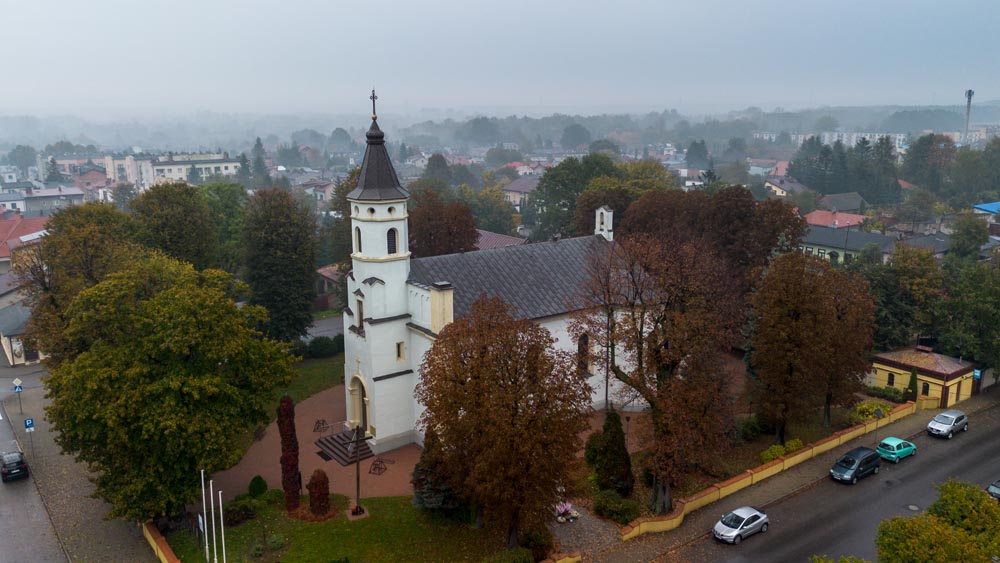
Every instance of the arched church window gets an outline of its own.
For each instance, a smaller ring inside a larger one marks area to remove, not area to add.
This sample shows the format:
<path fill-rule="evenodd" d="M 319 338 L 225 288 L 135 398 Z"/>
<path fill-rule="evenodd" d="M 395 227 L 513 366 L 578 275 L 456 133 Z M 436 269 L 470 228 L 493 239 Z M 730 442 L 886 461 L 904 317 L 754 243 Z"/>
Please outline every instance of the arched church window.
<path fill-rule="evenodd" d="M 604 212 L 600 212 L 599 217 L 599 227 L 603 229 L 605 225 L 605 214 Z"/>
<path fill-rule="evenodd" d="M 584 373 L 588 371 L 589 361 L 589 335 L 585 333 L 578 338 L 577 367 L 580 373 Z"/>
<path fill-rule="evenodd" d="M 388 254 L 397 254 L 397 229 L 392 228 L 387 231 L 387 250 Z"/>
<path fill-rule="evenodd" d="M 362 253 L 362 245 L 361 232 L 359 227 L 355 227 L 355 244 L 357 253 Z"/>
<path fill-rule="evenodd" d="M 923 381 L 922 385 L 921 394 L 925 396 L 929 396 L 930 394 L 930 388 L 929 383 Z"/>

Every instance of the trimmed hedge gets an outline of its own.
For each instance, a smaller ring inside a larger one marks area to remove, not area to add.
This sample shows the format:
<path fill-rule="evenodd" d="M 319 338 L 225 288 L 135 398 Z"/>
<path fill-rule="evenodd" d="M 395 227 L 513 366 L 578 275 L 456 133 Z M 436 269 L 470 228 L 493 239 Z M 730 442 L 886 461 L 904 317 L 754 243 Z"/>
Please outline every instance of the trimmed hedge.
<path fill-rule="evenodd" d="M 905 394 L 904 390 L 894 388 L 871 386 L 867 388 L 866 393 L 870 396 L 887 400 L 899 404 L 905 402 Z"/>
<path fill-rule="evenodd" d="M 641 515 L 641 507 L 639 503 L 635 501 L 627 499 L 623 499 L 618 493 L 613 490 L 604 490 L 597 493 L 594 497 L 594 511 L 598 515 L 623 525 L 627 525 Z"/>
<path fill-rule="evenodd" d="M 225 523 L 231 526 L 235 526 L 254 519 L 257 517 L 257 500 L 244 496 L 240 496 L 235 499 L 226 505 L 225 519 Z"/>
<path fill-rule="evenodd" d="M 786 448 L 780 444 L 774 444 L 762 452 L 760 456 L 762 463 L 766 464 L 786 454 Z"/>
<path fill-rule="evenodd" d="M 801 439 L 796 438 L 791 440 L 787 441 L 785 445 L 785 452 L 786 454 L 794 452 L 799 450 L 803 448 L 803 443 Z"/>

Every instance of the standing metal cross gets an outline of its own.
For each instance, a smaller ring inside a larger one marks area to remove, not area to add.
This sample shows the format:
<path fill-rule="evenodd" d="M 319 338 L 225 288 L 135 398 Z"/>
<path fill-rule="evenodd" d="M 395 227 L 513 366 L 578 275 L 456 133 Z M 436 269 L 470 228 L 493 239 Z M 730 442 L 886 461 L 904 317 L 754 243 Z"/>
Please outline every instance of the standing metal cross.
<path fill-rule="evenodd" d="M 376 108 L 376 107 L 375 103 L 378 98 L 376 94 L 374 88 L 370 97 L 372 101 L 372 118 L 373 120 L 377 119 Z"/>

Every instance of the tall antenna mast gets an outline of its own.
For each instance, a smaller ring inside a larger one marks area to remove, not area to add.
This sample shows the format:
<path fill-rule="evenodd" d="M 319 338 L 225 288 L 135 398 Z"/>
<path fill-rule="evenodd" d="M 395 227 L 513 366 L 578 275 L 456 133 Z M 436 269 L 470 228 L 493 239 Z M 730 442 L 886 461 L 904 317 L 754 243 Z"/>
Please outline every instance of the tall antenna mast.
<path fill-rule="evenodd" d="M 963 140 L 965 144 L 969 144 L 969 128 L 971 108 L 972 99 L 974 95 L 974 91 L 972 89 L 968 89 L 965 93 L 967 100 L 966 116 L 965 125 L 965 130 Z"/>

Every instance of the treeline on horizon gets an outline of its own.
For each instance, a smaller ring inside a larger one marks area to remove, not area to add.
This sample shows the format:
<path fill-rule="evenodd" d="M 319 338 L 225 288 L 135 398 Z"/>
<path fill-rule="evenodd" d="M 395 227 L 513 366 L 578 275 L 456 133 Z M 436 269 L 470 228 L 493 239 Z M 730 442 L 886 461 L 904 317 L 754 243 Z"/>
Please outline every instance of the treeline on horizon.
<path fill-rule="evenodd" d="M 525 116 L 453 118 L 415 123 L 405 119 L 381 124 L 393 139 L 433 151 L 448 147 L 492 146 L 503 142 L 515 142 L 524 147 L 541 148 L 557 143 L 564 129 L 573 123 L 584 126 L 594 139 L 611 138 L 625 149 L 660 143 L 686 144 L 693 140 L 704 139 L 712 151 L 725 149 L 725 142 L 734 137 L 751 138 L 754 132 L 815 133 L 838 128 L 844 131 L 918 134 L 924 131 L 961 131 L 964 127 L 964 106 L 951 106 L 918 106 L 826 107 L 789 111 L 778 108 L 768 111 L 754 107 L 714 116 L 687 115 L 674 110 L 636 114 L 571 115 L 557 114 L 538 118 Z M 0 116 L 0 150 L 6 151 L 19 144 L 39 147 L 65 140 L 80 145 L 93 145 L 103 150 L 125 151 L 136 145 L 148 151 L 202 151 L 222 148 L 232 153 L 249 150 L 253 138 L 260 136 L 269 148 L 290 140 L 297 131 L 318 131 L 325 135 L 340 127 L 353 138 L 362 140 L 368 117 L 362 116 L 348 123 L 345 116 L 291 115 L 248 116 L 201 114 L 195 117 L 156 121 L 155 115 L 146 123 L 135 120 L 100 123 L 74 117 Z M 1000 122 L 1000 102 L 973 103 L 972 123 Z"/>

